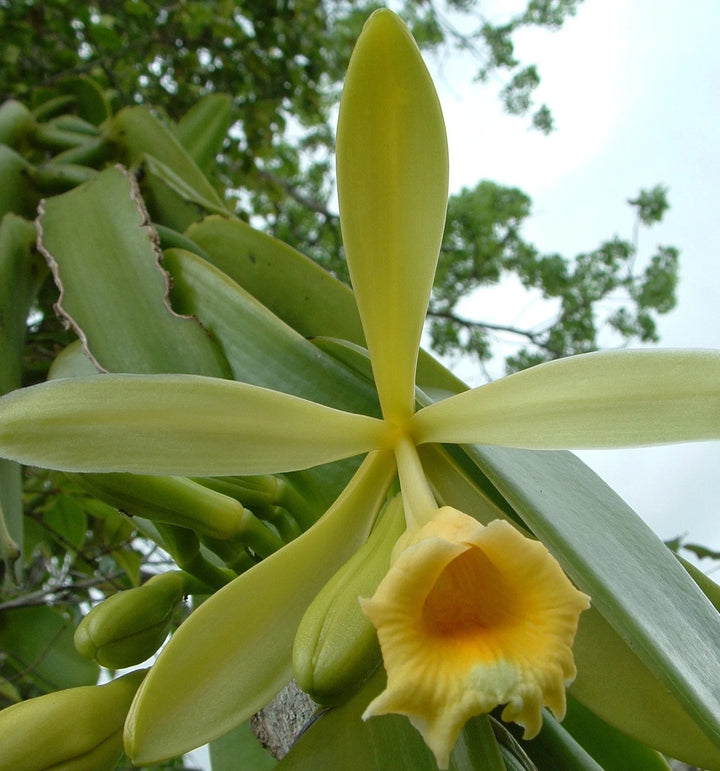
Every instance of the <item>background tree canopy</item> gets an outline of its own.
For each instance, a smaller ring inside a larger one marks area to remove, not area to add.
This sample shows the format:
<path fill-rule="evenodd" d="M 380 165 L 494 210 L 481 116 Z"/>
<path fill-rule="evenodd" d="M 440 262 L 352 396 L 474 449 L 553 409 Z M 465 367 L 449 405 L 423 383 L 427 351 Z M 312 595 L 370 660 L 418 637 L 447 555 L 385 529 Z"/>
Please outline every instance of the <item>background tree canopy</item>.
<path fill-rule="evenodd" d="M 333 114 L 349 55 L 362 24 L 377 3 L 309 0 L 180 2 L 169 4 L 147 0 L 126 0 L 122 3 L 0 1 L 0 25 L 3 39 L 0 96 L 38 101 L 43 90 L 79 74 L 90 75 L 111 93 L 114 107 L 144 102 L 173 120 L 184 114 L 202 95 L 214 92 L 233 95 L 233 125 L 213 172 L 213 180 L 242 217 L 300 249 L 339 276 L 346 279 L 337 215 L 333 208 Z M 469 354 L 481 362 L 493 356 L 497 332 L 510 335 L 522 345 L 506 364 L 510 371 L 549 359 L 611 345 L 657 341 L 656 316 L 674 307 L 679 252 L 673 247 L 661 247 L 642 270 L 636 269 L 637 229 L 630 239 L 614 237 L 576 257 L 541 253 L 521 235 L 523 222 L 532 215 L 532 200 L 520 190 L 483 180 L 452 197 L 436 290 L 430 310 L 431 345 L 441 354 Z M 496 21 L 485 16 L 482 3 L 475 0 L 404 0 L 397 8 L 428 55 L 456 50 L 472 53 L 477 64 L 476 79 L 501 81 L 499 98 L 507 112 L 528 117 L 532 126 L 547 133 L 553 129 L 550 107 L 534 103 L 534 92 L 541 79 L 536 67 L 517 59 L 512 36 L 520 29 L 533 26 L 557 30 L 578 10 L 579 0 L 529 0 L 523 11 Z M 526 329 L 497 325 L 458 313 L 458 302 L 481 286 L 495 285 L 511 274 L 552 301 L 556 316 L 545 327 Z M 659 222 L 668 206 L 665 188 L 641 190 L 629 203 L 636 210 L 638 227 Z M 602 329 L 614 333 L 598 341 Z"/>

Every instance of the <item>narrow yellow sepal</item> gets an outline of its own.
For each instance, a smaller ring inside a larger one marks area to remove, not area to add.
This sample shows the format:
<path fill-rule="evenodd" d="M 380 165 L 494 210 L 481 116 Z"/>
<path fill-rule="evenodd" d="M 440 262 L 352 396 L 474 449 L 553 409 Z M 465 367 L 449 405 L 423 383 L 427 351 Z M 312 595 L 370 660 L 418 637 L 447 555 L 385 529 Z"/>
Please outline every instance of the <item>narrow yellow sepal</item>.
<path fill-rule="evenodd" d="M 410 417 L 414 404 L 414 380 L 418 348 L 443 232 L 448 191 L 448 163 L 446 134 L 440 105 L 431 79 L 416 44 L 403 22 L 389 10 L 378 10 L 368 19 L 352 55 L 341 100 L 337 139 L 337 179 L 343 239 L 351 278 L 371 358 L 383 413 L 391 421 L 402 421 Z"/>
<path fill-rule="evenodd" d="M 720 438 L 720 352 L 709 350 L 638 350 L 601 352 L 570 357 L 542 364 L 438 402 L 421 410 L 412 417 L 411 430 L 416 443 L 472 443 L 535 449 L 569 449 L 625 447 Z"/>
<path fill-rule="evenodd" d="M 0 398 L 0 454 L 23 463 L 66 471 L 103 472 L 201 476 L 272 473 L 302 469 L 378 449 L 385 444 L 386 429 L 381 420 L 332 408 L 294 396 L 243 383 L 194 375 L 106 375 L 56 380 L 14 391 Z"/>

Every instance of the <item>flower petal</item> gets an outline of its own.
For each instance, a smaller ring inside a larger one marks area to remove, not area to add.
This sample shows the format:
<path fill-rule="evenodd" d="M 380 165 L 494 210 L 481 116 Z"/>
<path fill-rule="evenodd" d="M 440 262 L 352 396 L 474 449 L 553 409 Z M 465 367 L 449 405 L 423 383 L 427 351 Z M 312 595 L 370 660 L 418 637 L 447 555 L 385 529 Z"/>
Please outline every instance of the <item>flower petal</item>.
<path fill-rule="evenodd" d="M 389 10 L 378 10 L 367 21 L 351 58 L 341 101 L 337 137 L 337 173 L 342 232 L 350 272 L 385 418 L 404 421 L 412 414 L 417 353 L 443 232 L 447 200 L 448 165 L 445 129 L 437 94 L 415 43 L 402 21 Z"/>
<path fill-rule="evenodd" d="M 536 449 L 625 447 L 720 438 L 720 352 L 707 350 L 660 351 L 638 350 L 585 354 L 543 364 L 449 398 L 425 408 L 412 417 L 412 433 L 417 442 L 471 443 Z"/>
<path fill-rule="evenodd" d="M 366 452 L 383 446 L 385 430 L 382 421 L 370 417 L 336 410 L 300 398 L 243 383 L 189 375 L 104 375 L 53 381 L 13 392 L 0 399 L 0 454 L 23 463 L 68 471 L 96 472 L 119 471 L 173 475 L 208 475 L 261 474 L 302 469 Z"/>
<path fill-rule="evenodd" d="M 372 599 L 363 601 L 363 609 L 377 628 L 388 678 L 387 689 L 369 705 L 364 717 L 394 712 L 407 715 L 433 751 L 441 768 L 447 768 L 450 753 L 465 721 L 504 703 L 503 719 L 520 723 L 525 729 L 525 738 L 531 738 L 541 730 L 543 704 L 562 719 L 565 709 L 565 687 L 576 675 L 571 649 L 580 613 L 588 607 L 588 597 L 575 589 L 542 544 L 524 537 L 506 522 L 497 520 L 485 527 L 459 511 L 444 506 L 430 523 L 417 532 L 413 542 L 399 555 Z"/>

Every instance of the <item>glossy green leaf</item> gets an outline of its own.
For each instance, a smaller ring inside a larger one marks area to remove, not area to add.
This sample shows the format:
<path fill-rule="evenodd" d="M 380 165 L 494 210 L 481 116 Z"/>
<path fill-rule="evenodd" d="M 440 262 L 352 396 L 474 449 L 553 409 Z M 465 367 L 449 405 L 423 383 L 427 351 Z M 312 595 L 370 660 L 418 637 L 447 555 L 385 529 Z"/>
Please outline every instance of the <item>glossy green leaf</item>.
<path fill-rule="evenodd" d="M 222 200 L 190 155 L 183 147 L 172 131 L 160 122 L 147 108 L 140 106 L 121 109 L 108 123 L 108 134 L 111 139 L 121 145 L 125 152 L 127 163 L 134 166 L 146 155 L 152 156 L 166 167 L 190 189 L 197 195 L 219 207 L 225 208 Z"/>
<path fill-rule="evenodd" d="M 342 338 L 364 345 L 362 327 L 352 291 L 311 260 L 283 242 L 253 228 L 243 221 L 210 216 L 188 228 L 186 235 L 204 251 L 215 265 L 290 326 L 306 337 L 326 335 Z"/>
<path fill-rule="evenodd" d="M 31 133 L 35 125 L 34 117 L 28 108 L 21 102 L 11 99 L 6 99 L 0 106 L 0 143 L 14 148 L 26 139 Z"/>
<path fill-rule="evenodd" d="M 286 323 L 306 338 L 322 336 L 346 340 L 364 347 L 365 341 L 355 299 L 350 288 L 296 250 L 281 241 L 254 229 L 242 221 L 211 216 L 189 227 L 187 234 L 203 251 L 214 264 Z M 454 393 L 465 390 L 466 386 L 428 354 L 421 350 L 418 362 L 418 382 L 423 389 Z"/>
<path fill-rule="evenodd" d="M 720 438 L 720 352 L 707 350 L 639 350 L 601 352 L 565 358 L 534 367 L 435 403 L 418 412 L 412 422 L 414 435 L 419 443 L 430 442 L 472 443 L 542 449 L 623 447 Z"/>
<path fill-rule="evenodd" d="M 149 154 L 144 154 L 139 176 L 141 181 L 141 190 L 153 220 L 178 231 L 182 231 L 208 213 L 226 213 L 224 206 L 201 194 L 168 166 Z"/>
<path fill-rule="evenodd" d="M 55 380 L 13 392 L 0 399 L 0 454 L 23 463 L 69 471 L 96 472 L 121 471 L 134 473 L 201 476 L 272 473 L 297 470 L 350 457 L 386 446 L 385 423 L 372 417 L 337 410 L 282 393 L 232 381 L 189 375 L 107 375 Z"/>
<path fill-rule="evenodd" d="M 33 250 L 36 235 L 34 226 L 29 222 L 13 214 L 7 214 L 0 222 L 0 330 L 0 395 L 21 386 L 22 360 L 27 319 L 33 299 L 47 271 Z M 23 547 L 23 511 L 21 499 L 21 469 L 15 462 L 0 459 L 0 559 L 10 556 L 15 546 L 20 554 Z"/>
<path fill-rule="evenodd" d="M 87 526 L 87 516 L 74 497 L 69 495 L 60 494 L 55 498 L 52 507 L 43 513 L 43 521 L 53 538 L 64 548 L 79 551 L 85 542 Z"/>
<path fill-rule="evenodd" d="M 663 757 L 657 752 L 635 741 L 625 734 L 611 727 L 570 696 L 568 700 L 568 711 L 562 727 L 570 732 L 595 759 L 604 771 L 626 771 L 631 768 L 635 771 L 668 771 L 670 767 Z"/>
<path fill-rule="evenodd" d="M 552 715 L 546 712 L 543 717 L 543 724 L 540 732 L 532 741 L 521 741 L 522 729 L 514 724 L 500 724 L 496 728 L 501 746 L 505 747 L 504 736 L 508 734 L 515 739 L 516 754 L 522 757 L 521 753 L 528 758 L 532 768 L 538 771 L 556 771 L 561 768 L 565 771 L 609 771 L 598 764 L 594 759 L 575 739 Z M 641 767 L 627 766 L 635 771 L 641 771 Z M 508 750 L 512 750 L 512 745 L 508 745 Z"/>
<path fill-rule="evenodd" d="M 179 312 L 197 317 L 205 328 L 220 345 L 236 380 L 279 390 L 341 409 L 379 416 L 379 407 L 374 386 L 360 380 L 330 357 L 321 352 L 303 336 L 285 324 L 214 265 L 187 251 L 172 248 L 165 253 L 163 263 L 173 279 L 172 304 Z"/>
<path fill-rule="evenodd" d="M 661 541 L 624 502 L 579 460 L 567 452 L 545 453 L 478 447 L 469 449 L 474 459 L 533 531 L 543 541 L 577 585 L 591 596 L 592 602 L 670 692 L 709 740 L 706 745 L 720 748 L 720 675 L 715 665 L 720 655 L 720 616 Z M 606 678 L 621 689 L 617 696 L 622 700 L 622 676 L 615 679 L 611 671 L 604 674 L 592 669 L 594 680 Z M 656 747 L 670 735 L 660 720 L 652 743 Z M 599 658 L 596 652 L 588 651 L 586 667 L 592 668 Z M 682 760 L 693 747 L 682 746 L 674 755 Z"/>
<path fill-rule="evenodd" d="M 97 681 L 99 669 L 96 663 L 85 659 L 75 649 L 73 641 L 74 627 L 62 613 L 54 608 L 43 606 L 33 606 L 0 611 L 0 649 L 15 669 L 27 677 L 44 692 L 73 687 L 93 684 Z"/>
<path fill-rule="evenodd" d="M 28 181 L 31 168 L 30 164 L 20 155 L 6 145 L 0 144 L 0 178 L 3 182 L 0 186 L 0 218 L 10 212 L 30 218 L 34 216 L 39 198 L 37 193 Z"/>
<path fill-rule="evenodd" d="M 232 102 L 229 95 L 214 93 L 202 97 L 179 121 L 175 130 L 175 134 L 188 153 L 202 170 L 206 172 L 212 168 L 217 155 L 221 150 L 231 124 L 232 114 Z"/>
<path fill-rule="evenodd" d="M 210 743 L 209 750 L 212 771 L 238 771 L 238 769 L 248 769 L 248 771 L 269 771 L 277 766 L 277 761 L 259 742 L 252 731 L 250 725 L 246 722 L 233 729 L 223 736 Z"/>
<path fill-rule="evenodd" d="M 406 26 L 393 12 L 385 9 L 376 11 L 365 24 L 350 61 L 340 104 L 337 137 L 337 182 L 343 239 L 348 265 L 385 417 L 404 421 L 412 413 L 417 354 L 443 233 L 448 191 L 448 158 L 444 123 L 438 98 L 417 46 Z"/>
<path fill-rule="evenodd" d="M 320 588 L 364 541 L 384 500 L 395 471 L 391 454 L 371 454 L 336 503 L 310 530 L 233 581 L 204 602 L 179 628 L 156 662 L 133 704 L 126 727 L 126 748 L 135 763 L 153 762 L 170 757 L 221 736 L 266 704 L 290 678 L 292 645 L 295 631 L 305 609 Z"/>
<path fill-rule="evenodd" d="M 99 364 L 108 371 L 135 372 L 178 372 L 222 376 L 229 372 L 222 356 L 195 320 L 180 317 L 167 306 L 168 278 L 158 265 L 160 253 L 132 179 L 116 167 L 101 173 L 94 181 L 44 202 L 39 220 L 41 231 L 40 247 L 52 265 L 61 292 L 60 305 Z"/>
<path fill-rule="evenodd" d="M 638 657 L 632 649 L 593 606 L 581 616 L 574 647 L 574 651 L 578 674 L 570 689 L 570 694 L 610 725 L 642 743 L 706 769 L 720 769 L 720 751 L 702 731 L 667 688 Z"/>
<path fill-rule="evenodd" d="M 385 674 L 381 667 L 366 684 L 345 704 L 322 713 L 302 734 L 292 749 L 278 765 L 278 771 L 310 771 L 346 768 L 356 771 L 396 771 L 401 768 L 416 771 L 437 771 L 437 766 L 434 757 L 419 734 L 403 715 L 386 715 L 363 721 L 361 716 L 368 704 L 385 686 Z M 449 769 L 453 771 L 505 771 L 505 766 L 487 718 L 483 716 L 470 721 L 463 730 L 452 754 Z"/>
<path fill-rule="evenodd" d="M 58 88 L 61 92 L 72 95 L 75 99 L 74 108 L 75 112 L 86 120 L 97 126 L 104 122 L 112 114 L 104 93 L 98 83 L 91 78 L 82 75 L 65 78 L 58 84 Z"/>

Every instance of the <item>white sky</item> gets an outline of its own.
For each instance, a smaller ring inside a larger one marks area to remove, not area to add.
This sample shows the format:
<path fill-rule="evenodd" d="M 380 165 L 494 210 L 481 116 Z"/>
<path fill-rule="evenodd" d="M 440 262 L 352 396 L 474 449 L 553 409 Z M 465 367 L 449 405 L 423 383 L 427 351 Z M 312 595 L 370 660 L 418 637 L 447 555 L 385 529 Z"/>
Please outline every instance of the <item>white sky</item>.
<path fill-rule="evenodd" d="M 527 129 L 527 119 L 503 115 L 497 97 L 501 82 L 485 86 L 471 82 L 474 63 L 455 56 L 430 64 L 440 92 L 448 128 L 451 163 L 451 190 L 475 185 L 482 177 L 522 188 L 532 196 L 534 214 L 523 234 L 543 251 L 557 251 L 567 256 L 591 250 L 612 236 L 631 239 L 633 218 L 626 199 L 659 183 L 669 188 L 670 209 L 661 225 L 640 232 L 640 254 L 649 257 L 657 245 L 674 245 L 681 250 L 678 307 L 660 320 L 661 346 L 720 348 L 720 278 L 717 267 L 720 220 L 715 207 L 720 199 L 720 97 L 717 84 L 720 80 L 720 1 L 698 0 L 680 5 L 673 0 L 586 0 L 561 32 L 530 31 L 518 38 L 517 54 L 524 63 L 537 62 L 542 81 L 537 102 L 548 102 L 558 128 L 549 138 Z M 688 539 L 720 550 L 719 480 L 720 442 L 579 454 L 665 539 L 686 532 Z M 519 302 L 517 318 L 507 318 L 507 301 L 518 294 L 510 286 L 506 291 L 484 292 L 475 301 L 476 316 L 517 323 L 541 311 L 537 303 Z M 518 6 L 510 0 L 496 0 L 486 14 L 493 20 Z M 461 376 L 473 380 L 473 373 L 462 367 Z"/>

